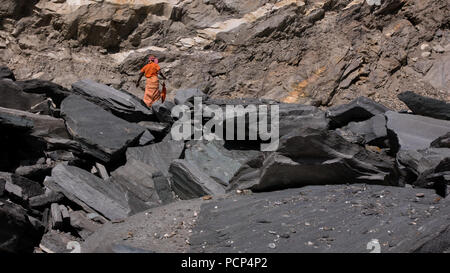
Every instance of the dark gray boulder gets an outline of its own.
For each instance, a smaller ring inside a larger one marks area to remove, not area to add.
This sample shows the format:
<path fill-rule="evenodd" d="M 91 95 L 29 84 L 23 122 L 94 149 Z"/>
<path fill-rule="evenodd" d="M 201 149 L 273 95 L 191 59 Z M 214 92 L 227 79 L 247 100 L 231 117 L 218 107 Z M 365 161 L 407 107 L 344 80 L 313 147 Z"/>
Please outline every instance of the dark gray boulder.
<path fill-rule="evenodd" d="M 171 114 L 172 109 L 175 105 L 174 103 L 168 100 L 167 100 L 163 103 L 162 103 L 158 101 L 156 102 L 152 105 L 152 109 L 157 118 L 160 122 L 170 123 L 174 122 L 173 118 Z"/>
<path fill-rule="evenodd" d="M 442 120 L 426 117 L 414 115 L 397 113 L 392 111 L 386 112 L 387 122 L 387 127 L 390 137 L 390 146 L 394 153 L 399 150 L 419 150 L 428 148 L 432 141 L 445 134 L 450 132 L 450 121 Z"/>
<path fill-rule="evenodd" d="M 450 148 L 450 132 L 449 132 L 444 135 L 440 137 L 439 137 L 432 142 L 430 146 L 436 148 Z"/>
<path fill-rule="evenodd" d="M 63 119 L 58 119 L 50 116 L 44 115 L 35 114 L 24 111 L 17 110 L 0 107 L 0 124 L 7 127 L 26 131 L 26 133 L 30 135 L 44 140 L 49 142 L 56 141 L 70 140 L 69 135 L 66 129 Z"/>
<path fill-rule="evenodd" d="M 11 80 L 0 79 L 0 107 L 10 108 L 12 109 L 23 110 L 28 111 L 34 106 L 40 103 L 45 100 L 45 96 L 40 94 L 29 94 L 24 92 L 16 83 Z"/>
<path fill-rule="evenodd" d="M 139 199 L 151 207 L 163 205 L 171 202 L 174 200 L 172 192 L 168 181 L 158 169 L 135 159 L 130 158 L 124 166 L 120 167 L 113 172 L 109 181 L 110 183 L 118 185 L 135 195 Z"/>
<path fill-rule="evenodd" d="M 207 195 L 219 195 L 225 193 L 225 188 L 220 184 L 204 173 L 199 169 L 196 165 L 192 164 L 185 160 L 180 159 L 178 160 L 174 160 L 170 166 L 169 171 L 171 176 L 172 186 L 173 191 L 182 199 L 190 199 Z"/>
<path fill-rule="evenodd" d="M 71 94 L 69 90 L 53 82 L 39 79 L 30 79 L 32 80 L 17 81 L 16 84 L 21 88 L 23 92 L 31 94 L 39 94 L 44 95 L 48 98 L 51 98 L 59 109 L 61 103 L 63 99 Z"/>
<path fill-rule="evenodd" d="M 173 160 L 180 158 L 181 155 L 184 149 L 184 142 L 180 141 L 167 141 L 140 147 L 131 147 L 127 149 L 126 154 L 127 160 L 134 159 L 138 160 L 151 166 L 157 169 L 162 172 L 164 176 L 168 177 L 168 170 L 170 165 Z"/>
<path fill-rule="evenodd" d="M 61 105 L 61 113 L 66 122 L 68 130 L 75 140 L 79 141 L 83 148 L 84 152 L 98 159 L 104 163 L 116 160 L 123 154 L 128 146 L 138 141 L 139 137 L 144 133 L 145 129 L 135 124 L 126 121 L 117 117 L 96 105 L 86 100 L 79 96 L 71 95 L 64 100 Z"/>
<path fill-rule="evenodd" d="M 253 158 L 261 153 L 257 151 L 247 150 L 227 150 L 223 145 L 225 144 L 221 141 L 192 141 L 186 144 L 185 155 L 185 160 L 196 166 L 206 174 L 222 185 L 227 186 L 234 175 L 248 159 Z"/>
<path fill-rule="evenodd" d="M 350 122 L 354 122 L 363 121 L 368 119 L 378 114 L 382 114 L 389 110 L 389 109 L 382 105 L 377 103 L 370 99 L 365 97 L 359 97 L 348 104 L 330 107 L 327 111 L 327 117 L 331 119 L 330 124 L 331 128 L 338 128 L 346 125 Z"/>
<path fill-rule="evenodd" d="M 13 81 L 15 81 L 16 80 L 13 72 L 6 66 L 0 66 L 0 80 L 5 79 L 9 79 Z"/>
<path fill-rule="evenodd" d="M 378 114 L 369 119 L 365 121 L 359 122 L 351 122 L 346 126 L 341 128 L 342 130 L 350 132 L 353 136 L 362 138 L 361 144 L 367 144 L 379 146 L 383 146 L 384 144 L 383 142 L 387 139 L 388 135 L 387 136 L 386 119 L 383 114 Z"/>
<path fill-rule="evenodd" d="M 0 198 L 0 252 L 9 252 L 24 253 L 26 252 L 31 253 L 33 249 L 38 243 L 42 235 L 42 231 L 34 227 L 29 218 L 25 209 L 18 205 L 4 199 Z"/>
<path fill-rule="evenodd" d="M 49 184 L 45 185 L 56 191 L 61 192 L 69 199 L 78 204 L 82 203 L 83 207 L 87 206 L 98 212 L 110 220 L 116 220 L 126 218 L 132 212 L 126 195 L 122 190 L 122 189 L 82 169 L 72 166 L 67 166 L 63 164 L 58 164 L 52 171 L 51 179 L 58 187 L 56 188 Z"/>
<path fill-rule="evenodd" d="M 152 117 L 152 110 L 147 107 L 142 101 L 142 100 L 125 91 L 115 89 L 109 86 L 95 82 L 91 80 L 82 80 L 73 84 L 72 88 L 74 92 L 82 96 L 86 99 L 100 106 L 104 109 L 123 119 L 134 122 L 151 119 Z"/>
<path fill-rule="evenodd" d="M 398 97 L 399 99 L 404 102 L 413 113 L 419 115 L 432 117 L 438 119 L 450 120 L 450 103 L 432 98 L 419 95 L 411 91 L 407 91 L 399 94 Z"/>
<path fill-rule="evenodd" d="M 346 141 L 334 131 L 322 131 L 311 129 L 297 129 L 282 138 L 277 152 L 258 160 L 254 160 L 253 166 L 246 164 L 232 180 L 229 189 L 251 189 L 257 191 L 267 191 L 293 187 L 300 187 L 310 185 L 327 184 L 362 183 L 392 185 L 397 185 L 395 165 L 392 159 L 384 155 L 371 152 L 360 146 Z"/>
<path fill-rule="evenodd" d="M 313 106 L 297 104 L 279 104 L 279 133 L 280 137 L 288 134 L 292 130 L 296 128 L 308 128 L 322 130 L 326 130 L 329 125 L 329 120 L 326 116 L 325 112 L 322 111 L 318 108 Z"/>

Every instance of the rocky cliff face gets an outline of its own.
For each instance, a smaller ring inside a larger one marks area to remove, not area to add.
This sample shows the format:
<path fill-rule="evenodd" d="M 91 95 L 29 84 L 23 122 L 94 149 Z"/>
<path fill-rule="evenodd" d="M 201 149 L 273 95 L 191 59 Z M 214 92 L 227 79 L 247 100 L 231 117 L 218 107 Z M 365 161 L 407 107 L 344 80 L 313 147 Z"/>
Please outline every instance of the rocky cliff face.
<path fill-rule="evenodd" d="M 406 108 L 397 98 L 398 94 L 406 90 L 448 101 L 450 78 L 450 3 L 446 0 L 384 0 L 380 6 L 371 5 L 362 0 L 280 0 L 185 0 L 61 0 L 19 1 L 8 0 L 0 9 L 0 62 L 12 68 L 17 79 L 36 78 L 50 80 L 67 87 L 79 79 L 89 78 L 141 96 L 143 90 L 133 87 L 140 67 L 146 62 L 146 56 L 151 53 L 157 55 L 165 72 L 170 78 L 167 83 L 169 92 L 182 88 L 201 87 L 211 96 L 232 98 L 245 96 L 277 99 L 285 102 L 328 106 L 345 103 L 361 95 L 369 97 L 393 109 L 401 110 Z"/>

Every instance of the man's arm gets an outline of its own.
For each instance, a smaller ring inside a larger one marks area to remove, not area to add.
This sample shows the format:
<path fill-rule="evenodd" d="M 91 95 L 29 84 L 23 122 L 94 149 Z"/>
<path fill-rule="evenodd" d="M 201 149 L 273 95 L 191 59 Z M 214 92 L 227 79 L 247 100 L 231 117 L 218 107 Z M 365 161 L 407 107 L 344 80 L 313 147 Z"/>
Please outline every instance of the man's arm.
<path fill-rule="evenodd" d="M 136 87 L 140 86 L 139 85 L 140 80 L 141 80 L 144 74 L 145 73 L 141 72 L 138 79 L 136 83 Z"/>

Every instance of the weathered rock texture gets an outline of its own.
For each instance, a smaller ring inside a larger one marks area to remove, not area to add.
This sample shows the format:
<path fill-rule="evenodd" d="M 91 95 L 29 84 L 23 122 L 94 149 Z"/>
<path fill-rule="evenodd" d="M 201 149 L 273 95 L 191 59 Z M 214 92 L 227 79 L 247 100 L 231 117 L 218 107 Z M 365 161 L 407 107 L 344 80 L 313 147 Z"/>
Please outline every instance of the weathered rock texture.
<path fill-rule="evenodd" d="M 260 97 L 316 105 L 338 105 L 364 95 L 396 111 L 405 107 L 397 98 L 398 94 L 408 90 L 423 95 L 448 101 L 450 33 L 448 29 L 450 14 L 447 0 L 387 0 L 382 6 L 372 5 L 363 0 L 323 1 L 280 0 L 192 1 L 165 0 L 157 1 L 53 1 L 49 0 L 31 1 L 5 0 L 0 13 L 2 28 L 0 32 L 1 61 L 13 69 L 18 79 L 34 77 L 54 81 L 67 87 L 78 80 L 89 78 L 142 97 L 144 84 L 137 89 L 134 85 L 139 69 L 146 63 L 149 53 L 157 55 L 169 79 L 166 83 L 169 91 L 198 88 L 211 95 L 230 98 L 247 97 Z M 34 13 L 30 12 L 35 3 Z"/>

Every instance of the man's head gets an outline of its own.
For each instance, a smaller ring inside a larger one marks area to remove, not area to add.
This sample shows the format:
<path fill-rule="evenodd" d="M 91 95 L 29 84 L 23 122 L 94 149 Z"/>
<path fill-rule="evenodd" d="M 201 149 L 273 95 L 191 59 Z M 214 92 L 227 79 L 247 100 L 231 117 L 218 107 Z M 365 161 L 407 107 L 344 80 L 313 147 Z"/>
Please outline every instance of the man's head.
<path fill-rule="evenodd" d="M 149 57 L 149 61 L 150 63 L 154 62 L 154 63 L 158 64 L 158 60 L 154 55 L 150 55 Z"/>

